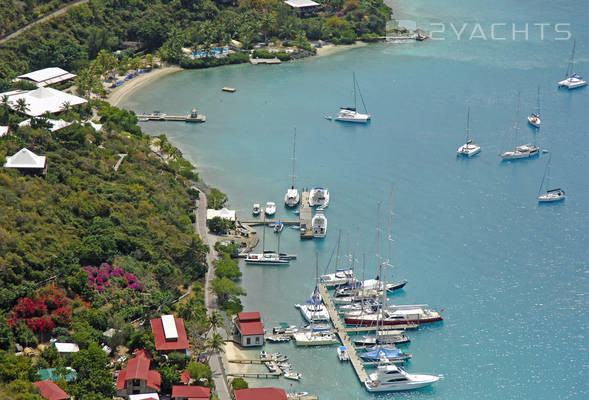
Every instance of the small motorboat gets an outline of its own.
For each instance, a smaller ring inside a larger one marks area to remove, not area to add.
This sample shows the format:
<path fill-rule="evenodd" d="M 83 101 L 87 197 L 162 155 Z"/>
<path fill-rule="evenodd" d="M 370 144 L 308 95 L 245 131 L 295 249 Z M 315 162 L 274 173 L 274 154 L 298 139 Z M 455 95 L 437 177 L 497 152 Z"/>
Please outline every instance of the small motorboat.
<path fill-rule="evenodd" d="M 262 350 L 260 353 L 260 359 L 268 359 L 270 358 L 267 352 Z"/>
<path fill-rule="evenodd" d="M 261 208 L 259 203 L 255 203 L 253 206 L 252 213 L 254 216 L 258 216 L 261 212 Z"/>
<path fill-rule="evenodd" d="M 274 231 L 275 233 L 279 233 L 283 230 L 284 226 L 285 225 L 281 222 L 279 221 L 274 224 Z"/>
<path fill-rule="evenodd" d="M 349 354 L 348 354 L 346 346 L 339 346 L 337 350 L 338 357 L 340 361 L 349 361 Z"/>
<path fill-rule="evenodd" d="M 267 202 L 264 210 L 265 214 L 269 216 L 274 215 L 276 211 L 276 204 L 273 202 Z"/>
<path fill-rule="evenodd" d="M 300 373 L 292 372 L 288 372 L 284 373 L 284 375 L 285 378 L 298 381 L 299 380 L 303 377 L 302 376 Z"/>
<path fill-rule="evenodd" d="M 427 39 L 428 38 L 424 33 L 423 35 L 420 31 L 416 36 L 415 40 L 418 41 L 423 41 Z"/>
<path fill-rule="evenodd" d="M 277 343 L 286 342 L 290 341 L 291 337 L 290 335 L 282 334 L 277 334 L 273 335 L 270 335 L 266 337 L 266 341 Z"/>
<path fill-rule="evenodd" d="M 307 392 L 287 392 L 287 398 L 298 399 L 302 397 L 308 396 L 310 394 Z"/>

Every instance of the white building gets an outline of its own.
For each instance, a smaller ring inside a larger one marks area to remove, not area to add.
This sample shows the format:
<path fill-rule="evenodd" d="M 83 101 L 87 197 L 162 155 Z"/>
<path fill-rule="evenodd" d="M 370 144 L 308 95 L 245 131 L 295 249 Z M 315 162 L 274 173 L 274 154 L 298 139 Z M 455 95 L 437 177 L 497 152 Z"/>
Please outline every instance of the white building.
<path fill-rule="evenodd" d="M 60 113 L 66 103 L 70 106 L 74 106 L 87 103 L 86 99 L 51 88 L 42 87 L 31 91 L 13 91 L 0 94 L 0 98 L 7 95 L 8 100 L 8 104 L 13 110 L 17 110 L 17 103 L 19 99 L 24 99 L 28 109 L 24 113 L 27 115 L 36 117 L 42 115 L 47 112 L 52 113 Z"/>
<path fill-rule="evenodd" d="M 50 67 L 25 74 L 18 76 L 17 79 L 22 80 L 27 80 L 35 84 L 39 87 L 43 87 L 49 85 L 64 82 L 72 79 L 76 77 L 77 75 L 72 74 L 69 72 L 57 67 Z"/>
<path fill-rule="evenodd" d="M 26 148 L 24 148 L 12 156 L 6 156 L 6 162 L 4 165 L 5 168 L 10 168 L 17 169 L 22 172 L 28 172 L 46 174 L 46 157 L 37 155 Z"/>
<path fill-rule="evenodd" d="M 236 221 L 236 211 L 234 210 L 230 210 L 226 208 L 222 208 L 221 210 L 207 209 L 207 221 L 208 221 L 215 217 L 218 217 L 232 221 Z"/>
<path fill-rule="evenodd" d="M 75 353 L 79 351 L 79 348 L 77 344 L 73 343 L 60 343 L 56 342 L 54 344 L 60 354 L 68 354 Z"/>

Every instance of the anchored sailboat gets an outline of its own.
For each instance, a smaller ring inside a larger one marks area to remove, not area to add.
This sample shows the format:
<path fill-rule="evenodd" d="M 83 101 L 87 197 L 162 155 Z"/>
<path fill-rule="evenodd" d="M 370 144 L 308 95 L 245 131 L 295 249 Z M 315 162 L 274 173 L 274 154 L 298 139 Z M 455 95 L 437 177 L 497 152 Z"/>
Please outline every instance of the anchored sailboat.
<path fill-rule="evenodd" d="M 471 157 L 477 154 L 481 151 L 481 147 L 474 142 L 470 137 L 470 105 L 468 108 L 467 114 L 466 137 L 465 144 L 459 147 L 457 151 L 457 155 L 461 155 Z"/>
<path fill-rule="evenodd" d="M 529 116 L 528 117 L 528 123 L 533 126 L 537 128 L 540 128 L 541 123 L 540 114 L 540 86 L 538 86 L 537 101 L 536 111 Z"/>
<path fill-rule="evenodd" d="M 285 202 L 286 206 L 291 207 L 295 207 L 300 201 L 300 196 L 298 190 L 294 187 L 295 177 L 295 163 L 296 157 L 295 159 L 296 151 L 296 127 L 294 131 L 293 142 L 292 170 L 291 178 L 292 180 L 290 189 L 288 189 L 285 195 Z"/>
<path fill-rule="evenodd" d="M 519 130 L 518 117 L 519 119 L 520 98 L 520 94 L 518 91 L 518 97 L 514 127 L 515 134 L 514 149 L 513 151 L 506 151 L 498 155 L 504 160 L 512 160 L 516 159 L 529 158 L 539 154 L 539 147 L 531 144 L 520 145 L 520 146 L 517 145 Z"/>
<path fill-rule="evenodd" d="M 367 123 L 371 119 L 371 115 L 367 111 L 364 101 L 355 77 L 355 73 L 353 73 L 353 83 L 354 103 L 354 107 L 341 107 L 340 111 L 335 119 L 338 121 L 349 122 L 363 123 Z M 356 90 L 360 96 L 365 113 L 359 113 L 357 110 L 357 97 Z"/>
<path fill-rule="evenodd" d="M 537 198 L 539 202 L 554 202 L 566 199 L 565 198 L 565 191 L 560 188 L 550 189 L 550 175 L 551 159 L 552 155 L 550 153 L 549 159 L 547 163 L 545 171 L 539 190 Z M 545 180 L 546 182 L 546 192 L 542 193 Z"/>
<path fill-rule="evenodd" d="M 564 80 L 558 82 L 558 87 L 565 87 L 569 89 L 569 90 L 581 87 L 587 85 L 587 81 L 583 79 L 583 77 L 579 75 L 575 72 L 575 54 L 576 42 L 574 39 L 572 52 L 567 69 Z"/>

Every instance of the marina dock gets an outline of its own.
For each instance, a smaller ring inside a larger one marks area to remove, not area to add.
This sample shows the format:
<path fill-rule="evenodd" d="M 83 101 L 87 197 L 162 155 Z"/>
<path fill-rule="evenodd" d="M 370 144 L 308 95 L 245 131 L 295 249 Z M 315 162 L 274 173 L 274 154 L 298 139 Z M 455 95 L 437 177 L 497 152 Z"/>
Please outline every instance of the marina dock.
<path fill-rule="evenodd" d="M 416 324 L 402 324 L 400 325 L 385 325 L 378 327 L 379 331 L 405 330 L 412 329 L 416 329 L 420 326 Z M 346 331 L 350 333 L 359 332 L 374 331 L 378 330 L 376 326 L 358 326 L 360 327 L 346 328 Z"/>
<path fill-rule="evenodd" d="M 281 62 L 281 60 L 277 58 L 268 59 L 256 58 L 250 58 L 250 63 L 254 65 L 263 64 L 280 64 Z"/>
<path fill-rule="evenodd" d="M 331 297 L 328 292 L 327 287 L 321 282 L 318 287 L 322 299 L 327 309 L 333 324 L 340 339 L 343 345 L 346 346 L 351 363 L 359 379 L 363 383 L 369 381 L 369 378 L 364 367 L 364 363 L 360 359 L 352 342 L 349 337 L 344 323 L 340 317 L 336 309 Z"/>
<path fill-rule="evenodd" d="M 138 120 L 142 122 L 149 121 L 182 121 L 190 123 L 202 123 L 206 122 L 206 116 L 198 113 L 196 109 L 193 109 L 190 114 L 182 116 L 177 116 L 169 115 L 162 113 L 158 112 L 154 112 L 149 114 L 145 114 L 147 113 L 137 115 Z"/>
<path fill-rule="evenodd" d="M 309 204 L 309 200 L 310 192 L 306 191 L 302 192 L 301 202 L 299 210 L 299 217 L 300 235 L 301 239 L 309 239 L 313 238 L 312 225 L 312 209 Z"/>

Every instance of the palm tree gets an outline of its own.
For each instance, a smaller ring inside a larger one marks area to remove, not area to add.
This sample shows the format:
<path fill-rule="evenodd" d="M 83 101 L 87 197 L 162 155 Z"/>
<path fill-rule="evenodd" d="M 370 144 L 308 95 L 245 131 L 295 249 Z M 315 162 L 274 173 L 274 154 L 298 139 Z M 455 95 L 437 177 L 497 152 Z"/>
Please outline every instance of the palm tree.
<path fill-rule="evenodd" d="M 19 98 L 18 100 L 17 98 L 15 110 L 20 113 L 25 114 L 26 114 L 27 111 L 30 111 L 30 109 L 24 98 Z"/>
<path fill-rule="evenodd" d="M 64 101 L 61 105 L 61 111 L 66 114 L 71 110 L 71 103 L 68 101 Z"/>
<path fill-rule="evenodd" d="M 209 331 L 216 332 L 217 328 L 221 327 L 224 331 L 224 319 L 222 315 L 218 312 L 214 311 L 207 318 L 209 326 Z"/>
<path fill-rule="evenodd" d="M 224 349 L 225 341 L 221 334 L 215 333 L 214 333 L 211 338 L 207 339 L 206 346 L 214 353 L 224 352 Z"/>
<path fill-rule="evenodd" d="M 7 95 L 3 95 L 0 101 L 2 106 L 3 107 L 8 109 L 9 107 L 10 109 L 9 102 L 9 96 Z"/>

